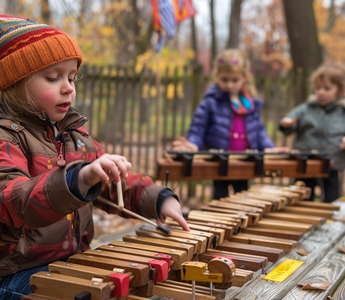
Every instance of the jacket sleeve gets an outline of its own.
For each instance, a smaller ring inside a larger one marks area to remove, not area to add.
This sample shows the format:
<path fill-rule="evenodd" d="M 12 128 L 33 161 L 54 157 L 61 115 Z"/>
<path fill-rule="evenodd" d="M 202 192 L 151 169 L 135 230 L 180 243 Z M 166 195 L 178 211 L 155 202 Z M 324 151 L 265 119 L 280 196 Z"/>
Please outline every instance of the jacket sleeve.
<path fill-rule="evenodd" d="M 204 98 L 197 107 L 194 113 L 193 114 L 192 121 L 190 126 L 188 132 L 187 140 L 197 145 L 200 150 L 204 143 L 204 139 L 209 120 L 210 109 L 207 100 L 207 98 Z"/>
<path fill-rule="evenodd" d="M 172 191 L 164 186 L 155 185 L 151 178 L 145 175 L 139 173 L 135 174 L 129 173 L 127 179 L 122 181 L 122 187 L 124 206 L 128 209 L 147 218 L 152 218 L 156 219 L 158 215 L 157 210 L 157 201 L 161 193 L 167 190 L 171 191 L 169 195 L 174 196 L 177 200 L 177 196 Z M 116 183 L 111 183 L 107 185 L 104 183 L 101 195 L 106 198 L 117 204 L 118 203 L 117 198 L 118 197 Z M 114 208 L 107 205 L 100 201 L 96 200 L 92 204 L 109 213 L 117 214 L 124 217 L 128 217 L 124 213 L 119 211 Z"/>
<path fill-rule="evenodd" d="M 257 150 L 263 150 L 266 148 L 276 147 L 275 146 L 275 145 L 272 141 L 268 135 L 266 131 L 266 129 L 261 119 L 259 121 L 258 127 L 259 125 L 259 149 Z"/>
<path fill-rule="evenodd" d="M 20 149 L 12 141 L 0 140 L 0 202 L 0 222 L 16 228 L 34 228 L 47 226 L 58 221 L 66 215 L 86 204 L 73 195 L 69 190 L 66 179 L 66 171 L 77 162 L 68 165 L 62 168 L 56 166 L 49 171 L 38 176 L 31 177 L 28 166 L 29 162 Z"/>
<path fill-rule="evenodd" d="M 297 132 L 300 126 L 301 119 L 301 115 L 302 115 L 304 110 L 305 104 L 300 104 L 302 105 L 299 105 L 290 111 L 286 117 L 295 118 L 296 118 L 296 122 L 294 126 L 288 128 L 284 128 L 280 123 L 279 125 L 279 130 L 283 132 L 286 135 L 288 135 L 294 132 Z"/>

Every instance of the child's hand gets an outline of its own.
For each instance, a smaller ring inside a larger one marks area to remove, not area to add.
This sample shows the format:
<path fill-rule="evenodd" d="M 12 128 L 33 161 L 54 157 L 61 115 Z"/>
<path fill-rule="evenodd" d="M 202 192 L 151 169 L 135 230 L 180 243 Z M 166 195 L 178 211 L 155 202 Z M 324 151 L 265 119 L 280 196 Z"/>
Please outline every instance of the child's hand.
<path fill-rule="evenodd" d="M 162 204 L 160 214 L 161 214 L 160 218 L 161 219 L 156 221 L 160 222 L 164 222 L 165 218 L 165 217 L 169 217 L 173 219 L 179 223 L 183 229 L 190 231 L 186 221 L 182 215 L 181 208 L 180 204 L 179 203 L 175 198 L 170 196 L 165 199 Z"/>
<path fill-rule="evenodd" d="M 294 126 L 296 123 L 296 118 L 284 117 L 280 122 L 281 126 L 285 128 L 288 128 Z"/>
<path fill-rule="evenodd" d="M 181 137 L 180 140 L 177 140 L 172 143 L 172 150 L 175 151 L 183 151 L 196 152 L 199 150 L 197 145 L 191 142 L 190 142 L 183 137 Z"/>
<path fill-rule="evenodd" d="M 120 171 L 122 177 L 126 178 L 128 175 L 128 171 L 130 171 L 132 166 L 131 165 L 124 156 L 104 154 L 96 160 L 80 169 L 78 180 L 78 186 L 81 194 L 83 195 L 87 192 L 89 188 L 101 181 L 105 182 L 110 181 L 117 182 L 121 180 L 120 175 Z"/>
<path fill-rule="evenodd" d="M 264 152 L 269 153 L 290 153 L 291 149 L 287 147 L 273 147 L 269 148 L 265 148 L 264 151 Z"/>
<path fill-rule="evenodd" d="M 344 138 L 343 136 L 342 141 L 340 145 L 340 149 L 343 149 L 344 151 L 345 147 L 345 136 Z"/>

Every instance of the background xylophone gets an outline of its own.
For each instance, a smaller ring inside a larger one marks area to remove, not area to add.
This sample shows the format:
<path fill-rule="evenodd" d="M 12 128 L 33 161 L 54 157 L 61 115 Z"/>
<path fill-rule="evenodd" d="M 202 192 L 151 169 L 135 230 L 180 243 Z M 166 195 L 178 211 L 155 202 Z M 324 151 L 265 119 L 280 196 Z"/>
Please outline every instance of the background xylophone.
<path fill-rule="evenodd" d="M 164 153 L 165 157 L 157 160 L 157 166 L 156 178 L 163 181 L 168 179 L 177 181 L 184 180 L 242 180 L 260 177 L 282 177 L 303 178 L 328 177 L 330 162 L 329 157 L 325 154 L 309 152 L 305 152 L 301 153 L 292 151 L 292 153 L 241 152 L 211 152 L 207 151 L 191 152 L 178 152 L 168 151 Z"/>
<path fill-rule="evenodd" d="M 125 272 L 129 280 L 129 293 L 143 296 L 158 295 L 178 299 L 191 299 L 191 286 L 185 283 L 178 283 L 181 265 L 186 261 L 195 260 L 208 263 L 218 257 L 227 260 L 232 260 L 236 268 L 231 273 L 226 265 L 214 263 L 213 272 L 218 271 L 226 274 L 224 282 L 217 284 L 213 296 L 206 296 L 211 293 L 208 287 L 199 285 L 196 295 L 202 299 L 215 299 L 224 297 L 224 290 L 230 286 L 242 286 L 251 280 L 255 274 L 282 258 L 285 253 L 296 249 L 299 241 L 325 222 L 339 207 L 331 204 L 302 202 L 301 199 L 307 197 L 308 189 L 296 186 L 284 187 L 261 185 L 254 185 L 249 190 L 219 201 L 212 201 L 207 205 L 202 206 L 200 211 L 190 211 L 187 217 L 191 232 L 182 231 L 180 227 L 171 220 L 167 220 L 167 225 L 171 230 L 169 237 L 152 227 L 145 225 L 136 231 L 137 236 L 124 236 L 122 241 L 115 241 L 107 245 L 70 257 L 67 267 L 65 262 L 54 263 L 49 266 L 50 272 L 59 272 L 64 274 L 59 276 L 76 276 L 67 280 L 68 289 L 59 281 L 52 283 L 59 274 L 43 272 L 32 277 L 32 289 L 35 295 L 41 294 L 57 299 L 74 299 L 74 295 L 82 292 L 87 288 L 83 286 L 75 287 L 82 278 L 85 284 L 97 289 L 98 296 L 93 294 L 91 300 L 102 299 L 111 299 L 110 292 L 115 289 L 121 296 L 121 282 L 115 283 L 110 278 L 114 268 L 121 269 L 117 272 Z M 150 262 L 158 257 L 161 261 L 165 256 L 171 256 L 169 279 L 175 280 L 162 283 L 152 281 L 160 274 Z M 63 289 L 72 298 L 61 298 L 60 294 Z M 138 265 L 144 265 L 140 273 Z"/>

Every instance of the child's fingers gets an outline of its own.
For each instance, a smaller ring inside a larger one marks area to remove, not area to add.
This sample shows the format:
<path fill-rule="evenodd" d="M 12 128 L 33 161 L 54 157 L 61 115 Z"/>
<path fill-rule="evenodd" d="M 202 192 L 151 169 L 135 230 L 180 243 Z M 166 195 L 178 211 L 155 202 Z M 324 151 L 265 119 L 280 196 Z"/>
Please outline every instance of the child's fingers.
<path fill-rule="evenodd" d="M 109 176 L 105 171 L 100 163 L 95 163 L 94 165 L 93 163 L 92 169 L 96 176 L 98 176 L 103 182 L 107 182 L 109 180 Z"/>
<path fill-rule="evenodd" d="M 170 211 L 166 213 L 166 216 L 171 218 L 178 222 L 183 229 L 188 231 L 190 230 L 186 221 L 182 215 L 182 214 L 174 210 L 170 210 Z"/>

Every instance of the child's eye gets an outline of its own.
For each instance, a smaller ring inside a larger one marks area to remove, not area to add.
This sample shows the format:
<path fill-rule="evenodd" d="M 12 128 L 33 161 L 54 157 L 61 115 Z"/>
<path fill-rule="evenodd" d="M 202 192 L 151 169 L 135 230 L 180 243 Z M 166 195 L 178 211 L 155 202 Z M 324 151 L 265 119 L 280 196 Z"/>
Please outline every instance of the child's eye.
<path fill-rule="evenodd" d="M 51 78 L 53 77 L 46 77 L 47 80 L 51 82 L 57 81 L 59 78 L 60 77 Z"/>
<path fill-rule="evenodd" d="M 69 82 L 74 82 L 76 80 L 73 78 L 69 78 L 69 80 L 68 78 Z"/>

